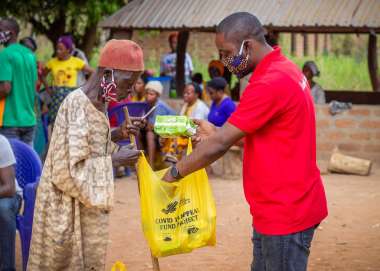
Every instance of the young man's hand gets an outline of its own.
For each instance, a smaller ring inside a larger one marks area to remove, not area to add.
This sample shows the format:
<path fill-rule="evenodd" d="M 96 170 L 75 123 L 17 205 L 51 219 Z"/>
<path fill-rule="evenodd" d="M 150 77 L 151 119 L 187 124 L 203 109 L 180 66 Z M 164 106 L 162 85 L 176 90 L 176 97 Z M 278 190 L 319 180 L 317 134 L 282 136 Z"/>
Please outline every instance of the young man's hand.
<path fill-rule="evenodd" d="M 205 120 L 200 120 L 194 119 L 193 122 L 198 126 L 197 129 L 196 134 L 192 137 L 192 141 L 194 144 L 195 145 L 215 133 L 217 129 L 213 124 Z"/>

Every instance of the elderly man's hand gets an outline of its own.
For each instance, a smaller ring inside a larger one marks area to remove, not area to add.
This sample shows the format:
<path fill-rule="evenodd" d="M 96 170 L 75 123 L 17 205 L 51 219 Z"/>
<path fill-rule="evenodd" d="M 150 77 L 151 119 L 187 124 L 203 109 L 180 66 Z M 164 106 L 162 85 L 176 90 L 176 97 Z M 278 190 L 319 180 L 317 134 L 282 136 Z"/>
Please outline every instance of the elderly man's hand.
<path fill-rule="evenodd" d="M 138 135 L 141 129 L 144 129 L 147 123 L 146 119 L 142 119 L 141 117 L 130 117 L 131 121 L 132 124 L 127 124 L 126 121 L 124 121 L 120 128 L 121 130 L 122 135 L 124 138 L 128 138 L 130 134 L 137 135 Z"/>
<path fill-rule="evenodd" d="M 194 119 L 193 122 L 198 126 L 197 129 L 196 134 L 192 137 L 192 141 L 194 144 L 195 145 L 208 137 L 215 133 L 217 129 L 213 124 L 205 120 L 200 120 Z"/>
<path fill-rule="evenodd" d="M 123 147 L 117 152 L 112 155 L 112 162 L 114 167 L 125 166 L 134 166 L 136 163 L 141 153 L 141 151 L 134 149 L 133 150 L 134 145 L 130 145 Z"/>

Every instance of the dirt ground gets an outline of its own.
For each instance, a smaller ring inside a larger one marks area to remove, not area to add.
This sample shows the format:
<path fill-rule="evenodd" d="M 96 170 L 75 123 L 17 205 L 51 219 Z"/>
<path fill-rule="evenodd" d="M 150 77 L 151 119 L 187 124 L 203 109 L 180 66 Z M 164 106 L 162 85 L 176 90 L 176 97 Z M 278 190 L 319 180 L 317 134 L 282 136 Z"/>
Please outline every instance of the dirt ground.
<path fill-rule="evenodd" d="M 380 169 L 378 166 L 370 177 L 362 177 L 330 174 L 323 176 L 326 191 L 328 197 L 329 215 L 317 231 L 313 241 L 308 270 L 313 271 L 330 271 L 342 270 L 349 271 L 380 270 Z M 189 254 L 178 255 L 159 259 L 161 271 L 233 271 L 248 270 L 252 259 L 252 245 L 250 239 L 252 230 L 249 209 L 245 201 L 240 180 L 225 180 L 212 178 L 211 183 L 216 201 L 217 211 L 217 245 L 196 250 Z M 130 177 L 117 180 L 116 185 L 116 206 L 111 215 L 110 232 L 110 239 L 108 249 L 106 271 L 110 270 L 113 263 L 118 260 L 122 261 L 127 265 L 128 271 L 149 271 L 152 266 L 148 247 L 143 235 L 140 222 L 140 210 L 136 179 Z M 20 261 L 20 254 L 18 250 L 18 261 Z"/>

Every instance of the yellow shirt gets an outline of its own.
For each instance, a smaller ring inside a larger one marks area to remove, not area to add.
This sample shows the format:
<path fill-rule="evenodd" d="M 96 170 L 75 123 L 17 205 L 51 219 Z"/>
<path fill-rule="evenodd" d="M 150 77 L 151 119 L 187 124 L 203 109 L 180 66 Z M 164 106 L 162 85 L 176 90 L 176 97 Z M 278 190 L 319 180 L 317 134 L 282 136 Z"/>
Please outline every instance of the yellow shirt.
<path fill-rule="evenodd" d="M 76 57 L 71 56 L 66 60 L 59 60 L 58 58 L 54 58 L 47 62 L 46 67 L 52 72 L 53 78 L 53 86 L 64 87 L 68 87 L 72 88 L 77 87 L 77 79 L 78 71 L 82 70 L 85 65 L 84 61 Z"/>
<path fill-rule="evenodd" d="M 146 99 L 144 95 L 141 99 L 138 99 L 138 97 L 134 95 L 133 95 L 131 99 L 132 102 L 145 102 Z"/>

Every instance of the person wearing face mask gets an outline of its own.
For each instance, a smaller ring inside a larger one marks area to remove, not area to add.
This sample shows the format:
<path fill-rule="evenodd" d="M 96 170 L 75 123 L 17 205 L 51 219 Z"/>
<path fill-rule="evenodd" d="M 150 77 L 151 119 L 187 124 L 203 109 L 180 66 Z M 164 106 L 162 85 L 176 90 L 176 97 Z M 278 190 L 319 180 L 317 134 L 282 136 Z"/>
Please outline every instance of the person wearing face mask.
<path fill-rule="evenodd" d="M 33 140 L 35 132 L 36 118 L 34 110 L 35 96 L 35 88 L 37 80 L 37 71 L 36 58 L 32 51 L 17 42 L 19 31 L 19 24 L 14 20 L 9 18 L 0 20 L 0 42 L 6 47 L 0 51 L 0 133 L 9 139 L 12 138 L 18 139 L 31 146 L 33 145 Z"/>
<path fill-rule="evenodd" d="M 34 213 L 33 230 L 27 270 L 33 271 L 56 270 L 68 270 L 72 271 L 89 270 L 104 270 L 105 264 L 106 249 L 108 240 L 108 220 L 114 201 L 113 167 L 134 165 L 139 156 L 140 151 L 125 147 L 121 148 L 113 142 L 127 138 L 130 132 L 136 134 L 138 126 L 142 123 L 137 119 L 132 120 L 136 126 L 124 126 L 111 132 L 106 112 L 107 102 L 121 100 L 131 94 L 133 86 L 144 69 L 142 49 L 134 42 L 127 40 L 110 40 L 101 51 L 98 67 L 87 83 L 82 87 L 71 92 L 64 100 L 58 112 L 47 156 L 37 192 Z"/>
<path fill-rule="evenodd" d="M 77 79 L 79 71 L 83 71 L 90 75 L 95 71 L 82 60 L 71 55 L 73 48 L 73 39 L 69 36 L 61 36 L 58 40 L 56 46 L 56 56 L 47 62 L 44 71 L 44 76 L 46 76 L 50 73 L 52 73 L 53 80 L 52 84 L 52 88 L 47 91 L 51 94 L 52 101 L 49 106 L 49 114 L 50 122 L 54 124 L 57 112 L 62 102 L 69 93 L 77 88 Z"/>
<path fill-rule="evenodd" d="M 190 155 L 185 157 L 169 170 L 162 180 L 170 182 L 179 181 L 183 176 L 207 166 L 218 159 L 233 145 L 244 137 L 243 183 L 245 195 L 253 217 L 253 241 L 254 245 L 252 271 L 265 271 L 285 270 L 302 271 L 306 270 L 311 243 L 316 227 L 327 215 L 327 206 L 325 192 L 316 160 L 316 140 L 315 113 L 309 85 L 301 70 L 283 55 L 280 48 L 273 48 L 267 44 L 264 37 L 265 31 L 257 17 L 247 12 L 237 12 L 223 19 L 216 29 L 216 45 L 222 56 L 222 61 L 229 70 L 241 78 L 253 71 L 252 75 L 236 110 L 220 129 L 205 121 L 195 121 L 199 126 L 194 140 L 198 142 L 196 149 Z"/>

